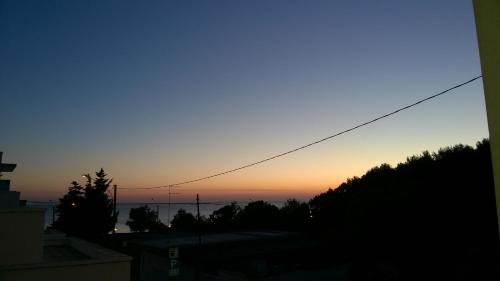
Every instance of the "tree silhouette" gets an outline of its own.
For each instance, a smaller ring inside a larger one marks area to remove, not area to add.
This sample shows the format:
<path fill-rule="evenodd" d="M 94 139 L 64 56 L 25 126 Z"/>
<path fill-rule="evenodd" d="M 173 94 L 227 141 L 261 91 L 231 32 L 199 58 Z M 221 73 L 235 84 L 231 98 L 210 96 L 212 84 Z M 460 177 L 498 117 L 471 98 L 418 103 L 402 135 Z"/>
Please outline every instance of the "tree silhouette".
<path fill-rule="evenodd" d="M 197 221 L 194 215 L 190 213 L 183 209 L 179 209 L 177 213 L 171 222 L 172 228 L 175 230 L 187 231 L 191 231 L 196 230 L 197 226 Z"/>
<path fill-rule="evenodd" d="M 113 216 L 113 208 L 112 201 L 107 193 L 112 180 L 108 179 L 103 169 L 99 169 L 94 180 L 90 175 L 85 175 L 87 181 L 83 189 L 79 184 L 75 182 L 69 187 L 68 192 L 64 197 L 60 199 L 60 202 L 56 209 L 59 216 L 53 227 L 69 234 L 88 238 L 106 234 L 113 230 L 117 219 L 118 213 Z"/>
<path fill-rule="evenodd" d="M 129 215 L 129 219 L 126 223 L 129 227 L 131 231 L 135 232 L 139 232 L 150 231 L 153 227 L 153 230 L 158 222 L 158 218 L 157 213 L 146 205 L 140 207 L 131 209 Z"/>
<path fill-rule="evenodd" d="M 81 206 L 84 198 L 83 195 L 83 188 L 74 180 L 68 188 L 68 193 L 58 200 L 61 202 L 56 206 L 56 211 L 58 214 L 58 219 L 53 223 L 52 227 L 60 230 L 67 233 L 73 234 L 79 232 L 80 224 L 82 219 L 81 210 L 78 206 Z"/>
<path fill-rule="evenodd" d="M 250 203 L 246 206 L 238 213 L 237 222 L 239 227 L 248 229 L 255 228 L 279 228 L 279 208 L 273 205 L 261 200 Z"/>
<path fill-rule="evenodd" d="M 304 202 L 300 202 L 295 199 L 288 199 L 280 210 L 280 217 L 283 228 L 290 230 L 305 230 L 309 224 L 310 218 L 310 212 L 308 204 Z"/>
<path fill-rule="evenodd" d="M 229 205 L 224 206 L 214 211 L 209 217 L 210 223 L 214 226 L 216 230 L 227 230 L 235 226 L 235 221 L 241 209 L 236 202 L 233 202 Z"/>

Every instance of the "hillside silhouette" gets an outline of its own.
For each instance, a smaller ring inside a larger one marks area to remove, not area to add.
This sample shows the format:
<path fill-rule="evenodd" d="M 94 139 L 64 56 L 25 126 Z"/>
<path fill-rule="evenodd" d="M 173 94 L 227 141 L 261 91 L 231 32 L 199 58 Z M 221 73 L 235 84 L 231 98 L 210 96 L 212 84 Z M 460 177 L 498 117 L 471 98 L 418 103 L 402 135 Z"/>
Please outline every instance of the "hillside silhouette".
<path fill-rule="evenodd" d="M 498 260 L 498 233 L 490 148 L 488 140 L 484 140 L 477 143 L 476 147 L 458 145 L 441 149 L 435 153 L 424 152 L 420 155 L 409 157 L 405 162 L 393 167 L 385 164 L 372 168 L 362 176 L 349 179 L 338 187 L 314 197 L 309 203 L 312 216 L 312 231 L 330 246 L 329 250 L 337 256 L 357 260 L 363 265 L 365 261 L 382 260 L 391 260 L 404 265 L 415 276 L 431 272 L 437 276 L 458 270 L 465 280 L 481 280 L 481 274 L 485 274 L 484 279 L 495 271 L 494 260 Z"/>

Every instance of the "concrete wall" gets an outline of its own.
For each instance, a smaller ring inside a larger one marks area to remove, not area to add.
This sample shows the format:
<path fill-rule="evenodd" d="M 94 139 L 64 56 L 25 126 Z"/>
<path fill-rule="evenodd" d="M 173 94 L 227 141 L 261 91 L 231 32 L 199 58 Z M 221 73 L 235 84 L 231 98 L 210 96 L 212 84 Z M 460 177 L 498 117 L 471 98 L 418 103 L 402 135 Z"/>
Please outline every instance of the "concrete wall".
<path fill-rule="evenodd" d="M 122 262 L 102 263 L 104 262 L 94 263 L 61 263 L 54 265 L 40 265 L 12 267 L 7 269 L 0 269 L 0 280 L 5 281 L 22 281 L 45 280 L 51 280 L 86 281 L 90 280 L 95 281 L 126 281 L 130 280 L 130 261 L 120 261 Z"/>
<path fill-rule="evenodd" d="M 485 97 L 491 148 L 493 164 L 493 169 L 497 207 L 497 215 L 500 220 L 500 33 L 499 29 L 500 25 L 500 1 L 496 0 L 473 0 L 474 6 L 478 39 Z"/>
<path fill-rule="evenodd" d="M 0 209 L 0 281 L 46 280 L 76 281 L 85 280 L 112 280 L 126 281 L 130 280 L 130 257 L 85 241 L 71 237 L 67 237 L 60 233 L 43 235 L 44 219 L 44 209 L 18 208 L 16 209 Z M 55 246 L 57 250 L 61 247 L 71 248 L 73 250 L 68 252 L 60 250 L 43 254 L 44 248 Z M 73 252 L 79 252 L 78 258 L 73 258 Z"/>
<path fill-rule="evenodd" d="M 5 265 L 32 263 L 41 262 L 43 257 L 43 240 L 44 218 L 44 209 L 22 208 L 14 209 L 0 209 L 0 266 Z"/>

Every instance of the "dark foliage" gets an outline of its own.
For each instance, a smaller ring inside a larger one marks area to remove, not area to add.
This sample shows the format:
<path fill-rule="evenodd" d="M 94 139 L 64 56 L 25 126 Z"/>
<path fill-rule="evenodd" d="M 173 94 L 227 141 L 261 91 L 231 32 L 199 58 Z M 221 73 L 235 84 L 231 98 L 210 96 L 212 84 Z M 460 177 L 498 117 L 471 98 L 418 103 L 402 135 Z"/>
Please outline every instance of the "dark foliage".
<path fill-rule="evenodd" d="M 424 271 L 438 264 L 442 272 L 449 266 L 464 263 L 474 263 L 486 265 L 498 249 L 498 236 L 491 162 L 488 140 L 477 143 L 476 148 L 460 145 L 443 149 L 433 154 L 426 152 L 418 156 L 409 157 L 406 162 L 393 168 L 386 164 L 373 168 L 360 178 L 353 178 L 342 184 L 336 190 L 330 190 L 313 198 L 310 202 L 314 229 L 334 246 L 337 253 L 343 252 L 347 255 L 366 258 L 389 258 L 415 260 L 415 266 L 420 258 L 424 259 L 427 267 Z M 474 274 L 462 268 L 464 275 Z"/>
<path fill-rule="evenodd" d="M 53 227 L 69 234 L 84 237 L 93 237 L 103 235 L 111 232 L 114 228 L 118 214 L 113 215 L 113 208 L 112 201 L 108 195 L 108 191 L 111 181 L 107 176 L 102 168 L 100 171 L 96 172 L 96 176 L 93 180 L 90 175 L 86 175 L 87 181 L 85 187 L 81 187 L 77 182 L 72 182 L 67 194 L 61 199 L 59 204 L 56 209 L 58 214 L 58 218 L 54 223 Z"/>
<path fill-rule="evenodd" d="M 197 230 L 208 231 L 231 231 L 255 229 L 281 229 L 299 231 L 305 231 L 310 221 L 310 214 L 308 204 L 294 199 L 289 199 L 281 209 L 269 203 L 262 201 L 255 201 L 248 204 L 243 209 L 235 202 L 220 208 L 211 214 L 208 219 L 202 216 L 199 222 L 193 214 L 189 213 L 182 209 L 178 211 L 172 222 L 172 230 L 177 231 L 193 231 Z"/>
<path fill-rule="evenodd" d="M 302 230 L 300 231 L 306 230 L 309 225 L 310 219 L 310 214 L 309 205 L 304 202 L 300 202 L 295 199 L 288 199 L 280 210 L 280 223 L 284 229 L 289 230 Z"/>
<path fill-rule="evenodd" d="M 172 221 L 171 222 L 172 227 L 174 230 L 185 231 L 192 231 L 196 230 L 198 225 L 195 216 L 192 214 L 183 209 L 180 209 L 174 217 Z"/>
<path fill-rule="evenodd" d="M 241 209 L 236 202 L 232 202 L 230 205 L 226 205 L 215 211 L 210 215 L 209 220 L 210 224 L 213 225 L 214 229 L 219 230 L 226 230 L 234 228 L 235 226 L 236 219 Z"/>
<path fill-rule="evenodd" d="M 279 228 L 279 217 L 280 215 L 279 208 L 273 205 L 261 200 L 252 202 L 247 205 L 238 213 L 237 220 L 238 227 L 247 229 L 258 228 Z"/>
<path fill-rule="evenodd" d="M 151 229 L 156 227 L 159 222 L 157 213 L 151 209 L 146 205 L 136 208 L 132 208 L 129 213 L 129 219 L 126 223 L 129 227 L 131 231 L 136 232 L 141 232 L 150 231 Z"/>
<path fill-rule="evenodd" d="M 53 223 L 52 228 L 58 229 L 67 233 L 78 233 L 80 228 L 81 221 L 83 220 L 81 208 L 77 206 L 81 206 L 84 199 L 83 192 L 83 188 L 75 181 L 73 181 L 68 189 L 68 193 L 58 200 L 60 201 L 56 208 L 58 215 L 58 219 Z"/>

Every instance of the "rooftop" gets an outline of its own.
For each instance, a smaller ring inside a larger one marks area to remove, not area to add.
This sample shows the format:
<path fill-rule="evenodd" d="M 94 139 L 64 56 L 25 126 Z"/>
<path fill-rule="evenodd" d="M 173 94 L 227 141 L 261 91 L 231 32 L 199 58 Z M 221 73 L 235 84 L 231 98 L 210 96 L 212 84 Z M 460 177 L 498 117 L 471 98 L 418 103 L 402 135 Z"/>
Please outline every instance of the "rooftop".
<path fill-rule="evenodd" d="M 69 245 L 50 245 L 44 247 L 44 251 L 43 258 L 44 262 L 72 261 L 85 260 L 90 258 Z"/>
<path fill-rule="evenodd" d="M 50 231 L 44 235 L 43 257 L 43 261 L 39 263 L 12 265 L 0 267 L 0 269 L 7 270 L 13 270 L 48 267 L 56 267 L 75 266 L 89 264 L 109 263 L 130 262 L 131 257 L 125 255 L 109 249 L 75 238 L 65 236 L 65 234 L 53 231 Z"/>

